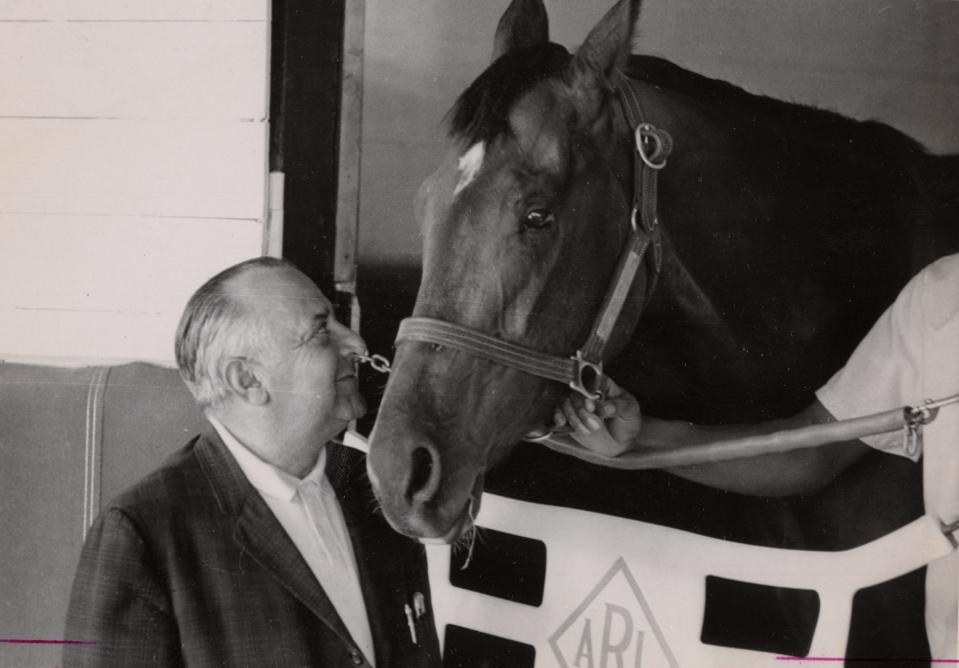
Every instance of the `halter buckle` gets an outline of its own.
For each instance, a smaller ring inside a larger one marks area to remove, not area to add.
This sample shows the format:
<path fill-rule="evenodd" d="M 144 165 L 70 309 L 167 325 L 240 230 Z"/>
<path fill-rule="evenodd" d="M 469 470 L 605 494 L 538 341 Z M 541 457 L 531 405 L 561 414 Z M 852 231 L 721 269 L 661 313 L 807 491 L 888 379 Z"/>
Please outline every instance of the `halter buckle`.
<path fill-rule="evenodd" d="M 569 381 L 569 387 L 589 399 L 598 401 L 603 399 L 605 390 L 605 379 L 602 362 L 594 363 L 584 358 L 581 349 L 571 358 L 575 363 L 575 379 Z"/>
<path fill-rule="evenodd" d="M 654 215 L 651 221 L 643 217 L 640 203 L 636 203 L 631 207 L 630 220 L 630 225 L 633 232 L 638 234 L 641 229 L 652 236 L 659 223 L 658 217 Z"/>

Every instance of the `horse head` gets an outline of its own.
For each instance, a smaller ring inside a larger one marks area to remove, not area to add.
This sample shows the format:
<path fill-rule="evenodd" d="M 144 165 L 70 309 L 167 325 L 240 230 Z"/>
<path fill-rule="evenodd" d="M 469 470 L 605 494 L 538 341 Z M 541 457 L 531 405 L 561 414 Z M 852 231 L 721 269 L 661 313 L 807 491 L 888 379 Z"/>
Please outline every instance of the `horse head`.
<path fill-rule="evenodd" d="M 487 336 L 566 358 L 584 342 L 611 280 L 629 231 L 632 168 L 630 131 L 613 92 L 617 74 L 628 59 L 639 0 L 622 0 L 598 23 L 574 55 L 548 40 L 547 17 L 541 0 L 515 0 L 498 23 L 491 65 L 462 94 L 451 113 L 450 147 L 436 172 L 425 181 L 417 198 L 417 212 L 424 239 L 423 276 L 413 316 L 452 323 Z M 482 492 L 484 473 L 532 428 L 546 423 L 568 387 L 436 342 L 399 341 L 393 368 L 371 440 L 368 468 L 378 499 L 387 518 L 396 530 L 421 539 L 454 540 L 469 526 Z M 636 321 L 648 277 L 640 272 L 606 353 L 614 354 Z"/>

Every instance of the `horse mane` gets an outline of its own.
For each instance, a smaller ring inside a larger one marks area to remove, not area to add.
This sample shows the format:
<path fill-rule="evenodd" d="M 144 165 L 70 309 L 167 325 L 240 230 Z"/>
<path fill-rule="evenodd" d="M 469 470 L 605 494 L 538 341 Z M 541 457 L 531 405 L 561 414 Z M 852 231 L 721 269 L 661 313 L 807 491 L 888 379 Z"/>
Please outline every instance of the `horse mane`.
<path fill-rule="evenodd" d="M 560 74 L 568 63 L 571 56 L 565 48 L 554 43 L 547 43 L 535 47 L 517 50 L 505 54 L 492 63 L 459 97 L 448 114 L 449 133 L 452 138 L 462 138 L 470 145 L 480 141 L 489 141 L 509 130 L 508 114 L 515 101 L 542 80 Z"/>
<path fill-rule="evenodd" d="M 843 145 L 843 151 L 862 150 L 861 161 L 866 163 L 876 160 L 884 162 L 894 156 L 910 155 L 917 157 L 926 154 L 924 147 L 912 138 L 886 124 L 871 120 L 855 120 L 832 111 L 755 94 L 728 82 L 700 75 L 659 57 L 634 55 L 630 57 L 627 69 L 628 76 L 656 86 L 706 107 L 739 117 L 748 117 L 751 123 L 761 123 L 820 145 Z M 562 74 L 571 57 L 566 48 L 554 43 L 509 52 L 497 59 L 460 95 L 447 115 L 449 136 L 471 144 L 481 141 L 489 141 L 509 131 L 508 114 L 515 101 L 542 80 Z M 851 137 L 856 140 L 854 147 L 848 144 Z"/>
<path fill-rule="evenodd" d="M 797 136 L 809 137 L 818 144 L 843 142 L 843 150 L 847 151 L 853 147 L 846 145 L 851 137 L 857 140 L 855 148 L 871 153 L 880 152 L 885 155 L 921 155 L 927 153 L 922 145 L 907 135 L 884 123 L 873 120 L 856 120 L 833 111 L 756 94 L 725 81 L 707 77 L 683 68 L 665 59 L 653 56 L 635 55 L 630 57 L 627 72 L 628 76 L 654 85 L 711 109 L 718 109 L 741 118 L 745 112 L 752 122 L 785 128 Z"/>

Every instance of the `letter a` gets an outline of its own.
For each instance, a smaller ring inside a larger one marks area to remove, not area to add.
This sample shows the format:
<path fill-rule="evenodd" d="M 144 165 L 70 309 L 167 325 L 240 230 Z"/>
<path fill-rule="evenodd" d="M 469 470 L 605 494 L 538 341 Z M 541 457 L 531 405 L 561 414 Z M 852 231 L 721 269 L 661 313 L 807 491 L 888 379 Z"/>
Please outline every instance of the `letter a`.
<path fill-rule="evenodd" d="M 579 644 L 573 665 L 580 668 L 580 659 L 585 657 L 588 662 L 583 668 L 594 668 L 592 643 L 591 634 L 591 620 L 586 618 L 583 628 L 583 632 Z"/>

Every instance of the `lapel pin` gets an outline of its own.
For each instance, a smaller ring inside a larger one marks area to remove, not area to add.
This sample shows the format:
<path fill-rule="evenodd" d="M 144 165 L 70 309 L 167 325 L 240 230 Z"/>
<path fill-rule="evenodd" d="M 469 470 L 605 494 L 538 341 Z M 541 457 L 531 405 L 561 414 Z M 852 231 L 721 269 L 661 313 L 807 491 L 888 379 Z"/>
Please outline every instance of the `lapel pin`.
<path fill-rule="evenodd" d="M 418 591 L 414 593 L 413 600 L 413 607 L 417 621 L 425 614 L 426 610 L 425 598 L 423 594 Z"/>
<path fill-rule="evenodd" d="M 412 610 L 409 604 L 404 604 L 404 611 L 412 643 L 418 646 L 418 642 L 415 623 Z"/>

